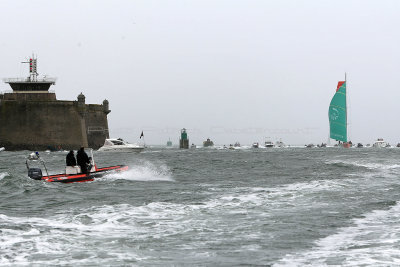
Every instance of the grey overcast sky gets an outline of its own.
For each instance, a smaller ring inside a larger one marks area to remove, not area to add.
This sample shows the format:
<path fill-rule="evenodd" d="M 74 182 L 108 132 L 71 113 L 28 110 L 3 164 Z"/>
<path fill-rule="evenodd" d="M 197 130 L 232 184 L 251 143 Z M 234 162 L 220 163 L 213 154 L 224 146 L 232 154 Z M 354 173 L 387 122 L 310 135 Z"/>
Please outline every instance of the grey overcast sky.
<path fill-rule="evenodd" d="M 27 76 L 27 66 L 19 63 L 34 53 L 38 56 L 38 72 L 59 78 L 54 88 L 58 99 L 75 100 L 80 91 L 86 95 L 86 103 L 101 103 L 105 98 L 110 101 L 109 127 L 111 137 L 120 137 L 135 143 L 143 129 L 148 144 L 165 144 L 169 137 L 176 145 L 181 127 L 187 127 L 191 143 L 199 144 L 208 137 L 218 144 L 263 142 L 266 136 L 274 141 L 280 138 L 287 144 L 326 143 L 329 130 L 328 107 L 337 85 L 347 71 L 350 112 L 350 136 L 353 142 L 371 143 L 380 136 L 392 144 L 400 143 L 400 28 L 400 0 L 379 0 L 310 0 L 306 1 L 284 0 L 212 0 L 186 1 L 182 0 L 110 1 L 0 1 L 0 77 Z M 0 91 L 9 90 L 8 84 L 1 83 Z"/>

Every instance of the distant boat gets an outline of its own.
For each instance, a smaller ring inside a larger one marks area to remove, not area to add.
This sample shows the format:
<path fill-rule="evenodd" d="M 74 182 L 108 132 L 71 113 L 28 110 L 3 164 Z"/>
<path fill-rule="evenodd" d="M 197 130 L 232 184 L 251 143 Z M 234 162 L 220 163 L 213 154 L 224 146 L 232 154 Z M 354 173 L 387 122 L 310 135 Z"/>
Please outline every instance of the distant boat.
<path fill-rule="evenodd" d="M 267 139 L 264 144 L 266 148 L 270 148 L 274 147 L 274 143 L 271 141 Z"/>
<path fill-rule="evenodd" d="M 387 143 L 382 139 L 384 138 L 378 138 L 373 145 L 374 148 L 380 148 L 387 147 Z"/>
<path fill-rule="evenodd" d="M 167 147 L 172 147 L 172 142 L 173 141 L 169 140 L 167 142 Z"/>
<path fill-rule="evenodd" d="M 127 142 L 120 138 L 116 139 L 106 139 L 104 145 L 100 147 L 98 151 L 123 152 L 140 152 L 146 147 L 135 144 L 131 144 Z"/>
<path fill-rule="evenodd" d="M 308 148 L 314 148 L 316 146 L 313 144 L 309 144 L 305 146 Z"/>
<path fill-rule="evenodd" d="M 254 142 L 252 145 L 252 148 L 259 148 L 259 143 L 258 142 Z"/>
<path fill-rule="evenodd" d="M 197 148 L 195 144 L 192 143 L 191 147 L 189 147 L 193 149 Z"/>
<path fill-rule="evenodd" d="M 5 150 L 5 148 L 4 147 L 0 147 L 0 152 Z"/>
<path fill-rule="evenodd" d="M 398 143 L 396 147 L 400 147 L 400 143 Z"/>
<path fill-rule="evenodd" d="M 229 147 L 229 149 L 235 149 L 234 145 L 230 144 Z"/>
<path fill-rule="evenodd" d="M 357 148 L 363 148 L 363 144 L 362 143 L 358 143 L 357 146 Z"/>
<path fill-rule="evenodd" d="M 241 146 L 239 142 L 235 142 L 234 147 L 240 147 Z"/>
<path fill-rule="evenodd" d="M 275 147 L 282 148 L 286 147 L 286 146 L 282 141 L 281 139 L 275 143 Z"/>
<path fill-rule="evenodd" d="M 328 115 L 329 116 L 330 130 L 330 138 L 331 138 L 339 142 L 343 147 L 347 148 L 351 147 L 351 143 L 348 142 L 347 129 L 347 107 L 346 84 L 346 75 L 345 77 L 345 81 L 339 81 L 337 87 L 336 92 L 332 99 L 330 103 Z"/>
<path fill-rule="evenodd" d="M 212 142 L 209 137 L 208 139 L 207 137 L 207 140 L 203 142 L 203 147 L 210 147 L 214 146 L 213 140 Z"/>

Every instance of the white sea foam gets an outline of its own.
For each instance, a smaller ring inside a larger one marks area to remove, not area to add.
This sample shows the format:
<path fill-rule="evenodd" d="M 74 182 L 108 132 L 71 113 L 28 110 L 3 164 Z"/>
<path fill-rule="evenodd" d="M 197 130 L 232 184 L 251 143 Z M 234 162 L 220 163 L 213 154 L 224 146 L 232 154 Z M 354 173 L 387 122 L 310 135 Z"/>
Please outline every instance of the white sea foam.
<path fill-rule="evenodd" d="M 147 244 L 149 239 L 154 240 L 162 240 L 175 239 L 175 236 L 189 232 L 191 239 L 186 241 L 185 246 L 192 250 L 199 247 L 207 247 L 207 242 L 217 242 L 221 237 L 212 233 L 235 233 L 235 238 L 239 240 L 258 239 L 258 233 L 239 231 L 240 227 L 248 227 L 247 223 L 235 220 L 228 223 L 221 223 L 221 216 L 236 210 L 236 204 L 251 206 L 257 205 L 265 201 L 262 195 L 249 195 L 233 201 L 227 197 L 213 199 L 202 203 L 182 204 L 163 202 L 154 202 L 138 206 L 126 204 L 97 206 L 86 208 L 66 210 L 63 214 L 56 214 L 46 218 L 30 217 L 15 217 L 0 215 L 0 223 L 3 227 L 0 233 L 0 250 L 5 257 L 0 257 L 0 265 L 17 264 L 15 265 L 32 264 L 56 265 L 60 264 L 77 265 L 99 263 L 107 265 L 113 263 L 117 260 L 134 260 L 138 262 L 151 256 L 148 251 L 136 248 L 137 244 Z M 250 243 L 246 245 L 246 249 L 257 250 L 259 246 Z M 86 254 L 85 258 L 79 258 L 82 253 Z M 103 255 L 109 255 L 105 259 Z"/>
<path fill-rule="evenodd" d="M 4 177 L 8 176 L 8 173 L 6 172 L 1 172 L 0 175 L 0 179 L 1 181 Z"/>
<path fill-rule="evenodd" d="M 349 227 L 340 228 L 337 233 L 326 237 L 317 241 L 314 248 L 301 254 L 288 255 L 275 266 L 287 265 L 291 266 L 308 265 L 325 265 L 330 264 L 350 266 L 371 265 L 387 266 L 400 265 L 400 203 L 387 210 L 378 210 L 365 214 L 363 218 L 354 219 Z"/>
<path fill-rule="evenodd" d="M 67 210 L 62 214 L 53 215 L 47 218 L 29 217 L 13 217 L 0 214 L 0 222 L 3 227 L 0 233 L 0 258 L 0 265 L 14 264 L 18 265 L 27 264 L 43 264 L 47 265 L 62 264 L 74 265 L 99 263 L 108 265 L 114 263 L 118 260 L 140 261 L 149 257 L 149 251 L 138 248 L 139 244 L 148 244 L 148 240 L 165 239 L 187 232 L 194 231 L 211 233 L 224 226 L 217 226 L 218 220 L 203 213 L 208 209 L 208 205 L 196 204 L 190 205 L 161 202 L 154 202 L 140 206 L 134 206 L 126 204 L 97 206 L 83 209 L 75 209 Z M 197 245 L 195 236 L 192 241 L 187 241 L 186 245 L 190 248 L 194 246 L 191 242 Z M 86 254 L 85 258 L 79 257 L 82 253 Z"/>
<path fill-rule="evenodd" d="M 237 242 L 245 240 L 243 249 L 255 251 L 261 249 L 257 243 L 260 237 L 265 235 L 256 224 L 249 228 L 246 214 L 253 211 L 252 220 L 257 221 L 261 224 L 265 223 L 265 218 L 270 216 L 272 210 L 295 209 L 297 205 L 307 206 L 309 195 L 324 189 L 340 190 L 343 182 L 327 181 L 320 180 L 307 183 L 298 183 L 294 185 L 287 185 L 268 188 L 236 188 L 230 193 L 226 192 L 222 195 L 216 195 L 211 199 L 197 203 L 184 203 L 154 202 L 137 206 L 126 204 L 95 206 L 84 208 L 73 208 L 66 210 L 61 214 L 55 214 L 45 218 L 33 217 L 11 217 L 0 214 L 0 223 L 2 227 L 0 234 L 0 252 L 5 256 L 0 256 L 0 265 L 21 265 L 25 264 L 50 265 L 83 265 L 87 264 L 102 265 L 111 265 L 117 261 L 134 260 L 139 263 L 144 259 L 151 263 L 152 252 L 135 247 L 139 244 L 148 244 L 149 240 L 160 240 L 160 247 L 165 240 L 174 240 L 180 235 L 187 235 L 192 237 L 184 243 L 188 251 L 196 251 L 200 248 L 206 248 L 211 244 L 216 244 L 225 236 L 230 236 L 230 242 Z M 150 172 L 154 176 L 153 168 L 145 168 L 146 172 L 132 168 L 140 174 L 133 179 L 143 179 L 143 173 Z M 170 177 L 168 173 L 160 176 L 160 168 L 156 168 L 159 177 Z M 157 242 L 153 242 L 153 247 Z"/>
<path fill-rule="evenodd" d="M 140 166 L 136 165 L 136 166 L 129 167 L 128 171 L 108 174 L 103 178 L 108 180 L 112 179 L 113 180 L 117 180 L 124 179 L 122 180 L 143 181 L 174 181 L 174 180 L 168 167 L 164 165 L 157 166 L 149 162 L 143 162 Z"/>
<path fill-rule="evenodd" d="M 364 167 L 369 169 L 378 170 L 387 170 L 400 168 L 400 164 L 391 164 L 386 163 L 386 164 L 381 163 L 367 162 L 357 161 L 353 161 L 347 160 L 349 161 L 337 160 L 330 160 L 332 161 L 327 161 L 328 164 L 340 164 L 353 166 L 360 167 Z"/>
<path fill-rule="evenodd" d="M 134 243 L 140 243 L 145 241 L 149 238 L 153 238 L 171 233 L 178 233 L 181 229 L 174 221 L 174 216 L 178 216 L 183 210 L 181 205 L 171 205 L 167 203 L 153 203 L 148 205 L 136 207 L 129 205 L 103 206 L 90 208 L 82 210 L 70 210 L 62 214 L 52 216 L 48 218 L 26 217 L 13 217 L 0 214 L 0 222 L 2 226 L 0 233 L 0 265 L 43 264 L 47 265 L 60 264 L 81 264 L 97 262 L 108 264 L 115 263 L 117 259 L 136 260 L 143 259 L 144 255 L 140 255 L 131 247 L 123 247 L 115 240 L 129 240 Z M 76 257 L 70 258 L 71 255 L 79 255 L 83 253 L 88 255 L 84 258 Z"/>
<path fill-rule="evenodd" d="M 318 180 L 307 182 L 303 182 L 286 185 L 281 185 L 274 187 L 239 188 L 234 192 L 230 193 L 226 193 L 218 198 L 211 199 L 203 204 L 205 209 L 214 210 L 218 210 L 232 214 L 232 213 L 237 214 L 246 213 L 249 208 L 260 207 L 264 210 L 264 206 L 269 212 L 276 210 L 277 211 L 295 209 L 309 209 L 309 203 L 313 197 L 321 195 L 324 191 L 335 192 L 341 192 L 351 187 L 354 179 L 342 179 L 338 180 Z M 318 205 L 325 205 L 320 201 L 313 204 L 314 209 Z"/>

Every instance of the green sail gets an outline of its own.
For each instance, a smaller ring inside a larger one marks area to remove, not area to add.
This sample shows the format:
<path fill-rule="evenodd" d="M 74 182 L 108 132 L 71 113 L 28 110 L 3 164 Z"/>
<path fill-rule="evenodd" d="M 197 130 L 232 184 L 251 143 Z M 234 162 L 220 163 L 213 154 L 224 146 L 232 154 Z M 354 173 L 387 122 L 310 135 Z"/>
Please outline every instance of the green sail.
<path fill-rule="evenodd" d="M 330 136 L 330 138 L 334 139 L 338 141 L 347 142 L 347 126 L 346 93 L 346 82 L 344 82 L 339 88 L 333 97 L 330 104 L 329 109 Z"/>

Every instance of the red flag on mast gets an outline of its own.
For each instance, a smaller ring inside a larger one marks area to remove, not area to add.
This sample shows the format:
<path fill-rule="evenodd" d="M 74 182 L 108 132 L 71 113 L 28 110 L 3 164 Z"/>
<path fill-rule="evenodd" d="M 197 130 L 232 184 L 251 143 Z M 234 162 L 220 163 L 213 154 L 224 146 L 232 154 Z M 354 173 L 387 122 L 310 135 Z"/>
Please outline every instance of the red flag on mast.
<path fill-rule="evenodd" d="M 336 93 L 338 91 L 341 86 L 346 82 L 344 81 L 339 81 L 338 83 Z"/>

